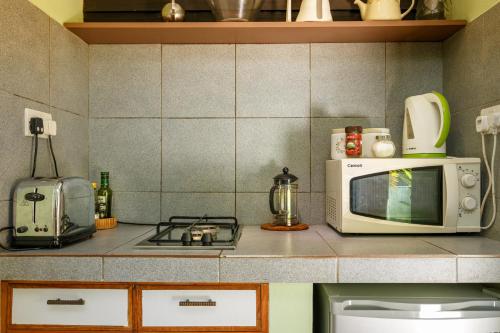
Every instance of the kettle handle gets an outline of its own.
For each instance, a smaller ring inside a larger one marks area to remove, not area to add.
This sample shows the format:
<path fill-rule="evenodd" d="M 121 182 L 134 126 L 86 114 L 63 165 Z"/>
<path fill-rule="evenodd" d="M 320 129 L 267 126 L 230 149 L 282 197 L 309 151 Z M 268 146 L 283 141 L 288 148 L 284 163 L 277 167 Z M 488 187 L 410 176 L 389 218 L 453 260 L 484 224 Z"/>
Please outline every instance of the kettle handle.
<path fill-rule="evenodd" d="M 431 93 L 425 95 L 429 102 L 433 103 L 437 105 L 440 112 L 440 128 L 437 139 L 434 145 L 436 148 L 440 148 L 445 143 L 449 133 L 451 120 L 449 105 L 445 97 L 441 94 L 435 91 Z"/>
<path fill-rule="evenodd" d="M 276 191 L 277 187 L 275 184 L 270 190 L 269 196 L 269 200 L 270 208 L 272 214 L 279 214 L 279 212 L 275 210 L 274 199 L 275 189 Z"/>
<path fill-rule="evenodd" d="M 407 15 L 408 15 L 411 10 L 412 10 L 414 6 L 415 0 L 412 0 L 411 6 L 401 15 L 401 19 L 402 19 Z"/>

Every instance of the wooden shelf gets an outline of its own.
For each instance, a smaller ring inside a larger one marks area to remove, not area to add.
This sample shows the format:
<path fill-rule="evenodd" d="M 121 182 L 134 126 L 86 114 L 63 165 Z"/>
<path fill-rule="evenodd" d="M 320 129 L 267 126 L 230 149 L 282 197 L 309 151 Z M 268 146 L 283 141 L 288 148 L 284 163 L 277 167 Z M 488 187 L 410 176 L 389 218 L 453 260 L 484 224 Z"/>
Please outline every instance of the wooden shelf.
<path fill-rule="evenodd" d="M 70 23 L 64 25 L 70 30 L 89 44 L 219 44 L 234 43 L 239 44 L 322 43 L 407 42 L 443 41 L 465 26 L 467 21 L 457 20 L 407 20 L 405 21 L 365 21 L 305 22 L 183 22 L 176 23 L 148 22 Z"/>

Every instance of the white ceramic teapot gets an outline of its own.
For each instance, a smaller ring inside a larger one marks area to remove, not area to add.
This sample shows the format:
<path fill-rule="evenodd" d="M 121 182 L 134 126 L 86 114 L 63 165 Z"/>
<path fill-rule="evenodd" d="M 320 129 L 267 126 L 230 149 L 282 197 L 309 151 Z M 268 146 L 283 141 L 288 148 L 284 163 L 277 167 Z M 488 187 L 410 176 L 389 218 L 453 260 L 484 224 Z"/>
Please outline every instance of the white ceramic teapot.
<path fill-rule="evenodd" d="M 360 0 L 355 0 L 354 3 L 359 7 L 361 12 L 361 16 L 364 21 L 371 20 L 401 20 L 413 9 L 415 0 L 412 0 L 411 5 L 405 13 L 401 14 L 400 4 L 400 0 L 370 0 L 366 3 Z"/>

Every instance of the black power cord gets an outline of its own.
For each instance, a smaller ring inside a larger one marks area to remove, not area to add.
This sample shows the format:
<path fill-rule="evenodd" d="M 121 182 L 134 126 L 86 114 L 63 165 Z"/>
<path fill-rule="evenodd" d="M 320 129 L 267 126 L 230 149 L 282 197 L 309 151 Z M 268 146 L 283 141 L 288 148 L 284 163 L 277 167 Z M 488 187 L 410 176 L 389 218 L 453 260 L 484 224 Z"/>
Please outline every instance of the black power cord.
<path fill-rule="evenodd" d="M 35 250 L 39 250 L 43 248 L 11 248 L 4 245 L 0 242 L 0 248 L 7 251 L 13 252 L 17 252 Z M 14 230 L 14 227 L 12 226 L 7 226 L 9 227 L 4 227 L 0 228 L 0 233 L 7 230 Z"/>
<path fill-rule="evenodd" d="M 33 141 L 34 139 L 34 151 L 32 167 L 31 177 L 33 178 L 35 175 L 37 163 L 38 147 L 38 134 L 34 134 Z"/>
<path fill-rule="evenodd" d="M 52 144 L 51 135 L 49 135 L 48 138 L 49 146 L 50 150 L 54 165 L 56 176 L 57 177 L 59 178 L 58 168 L 56 159 L 53 148 Z"/>

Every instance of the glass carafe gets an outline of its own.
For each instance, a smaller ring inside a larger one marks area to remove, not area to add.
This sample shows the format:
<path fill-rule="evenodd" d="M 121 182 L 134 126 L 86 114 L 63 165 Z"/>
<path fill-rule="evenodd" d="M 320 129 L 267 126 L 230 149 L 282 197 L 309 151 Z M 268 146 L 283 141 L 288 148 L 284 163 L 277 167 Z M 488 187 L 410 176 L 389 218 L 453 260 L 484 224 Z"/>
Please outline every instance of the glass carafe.
<path fill-rule="evenodd" d="M 300 222 L 298 206 L 298 184 L 294 183 L 298 178 L 293 175 L 288 173 L 288 168 L 283 168 L 283 174 L 278 175 L 272 179 L 274 179 L 274 184 L 270 191 L 269 196 L 270 209 L 273 215 L 273 225 L 291 226 L 299 224 Z"/>

